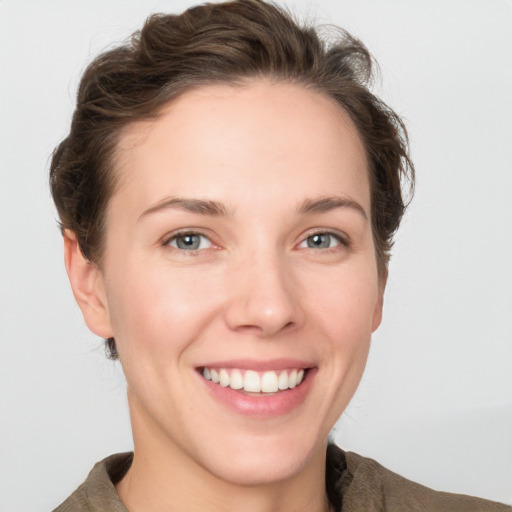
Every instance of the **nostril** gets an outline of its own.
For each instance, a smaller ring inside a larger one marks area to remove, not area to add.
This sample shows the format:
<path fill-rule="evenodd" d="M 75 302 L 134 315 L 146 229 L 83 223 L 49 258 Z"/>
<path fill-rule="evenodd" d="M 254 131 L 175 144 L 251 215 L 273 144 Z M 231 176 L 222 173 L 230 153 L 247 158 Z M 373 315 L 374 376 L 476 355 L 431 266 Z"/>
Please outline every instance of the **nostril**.
<path fill-rule="evenodd" d="M 248 324 L 246 325 L 239 325 L 235 327 L 235 330 L 239 332 L 250 334 L 261 335 L 262 331 L 263 331 L 262 327 L 261 327 L 257 325 L 252 325 Z"/>
<path fill-rule="evenodd" d="M 253 325 L 249 324 L 245 325 L 239 325 L 234 328 L 235 331 L 246 334 L 251 334 L 261 338 L 268 338 L 280 332 L 293 330 L 296 324 L 292 320 L 280 327 L 277 327 L 265 325 Z"/>

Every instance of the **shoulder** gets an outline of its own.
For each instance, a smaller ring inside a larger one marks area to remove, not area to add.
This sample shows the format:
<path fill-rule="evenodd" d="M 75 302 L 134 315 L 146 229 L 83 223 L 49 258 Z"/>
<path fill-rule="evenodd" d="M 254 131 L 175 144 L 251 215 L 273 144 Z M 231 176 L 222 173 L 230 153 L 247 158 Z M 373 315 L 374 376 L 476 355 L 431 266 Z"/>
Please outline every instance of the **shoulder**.
<path fill-rule="evenodd" d="M 122 478 L 130 466 L 133 458 L 133 453 L 119 453 L 111 456 L 97 463 L 92 469 L 84 483 L 79 486 L 74 493 L 52 512 L 98 512 L 108 510 L 112 512 L 127 512 L 118 495 L 115 489 L 115 483 Z"/>
<path fill-rule="evenodd" d="M 367 458 L 351 452 L 345 452 L 334 446 L 329 448 L 331 452 L 330 461 L 337 461 L 341 466 L 336 486 L 342 501 L 342 512 L 353 512 L 363 510 L 367 512 L 477 512 L 512 512 L 512 507 L 479 498 L 469 496 L 436 491 L 420 484 L 411 481 L 385 468 L 373 459 Z"/>

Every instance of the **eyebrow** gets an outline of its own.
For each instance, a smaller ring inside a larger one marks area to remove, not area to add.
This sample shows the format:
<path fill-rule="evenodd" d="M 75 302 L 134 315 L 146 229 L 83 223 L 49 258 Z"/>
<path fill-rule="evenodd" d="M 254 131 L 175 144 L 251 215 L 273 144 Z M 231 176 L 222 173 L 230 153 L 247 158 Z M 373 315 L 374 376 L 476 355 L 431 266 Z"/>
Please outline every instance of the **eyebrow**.
<path fill-rule="evenodd" d="M 308 214 L 323 213 L 339 208 L 347 208 L 355 210 L 363 216 L 367 221 L 368 217 L 363 207 L 357 202 L 351 199 L 337 196 L 331 196 L 327 197 L 323 197 L 316 199 L 308 199 L 303 202 L 298 209 L 298 213 L 303 215 Z"/>
<path fill-rule="evenodd" d="M 172 197 L 163 199 L 153 206 L 144 211 L 138 218 L 138 220 L 157 212 L 168 209 L 172 209 L 204 215 L 215 216 L 227 216 L 228 212 L 225 206 L 218 201 L 189 198 Z M 351 199 L 335 196 L 329 196 L 316 199 L 306 199 L 299 207 L 297 211 L 301 215 L 303 215 L 327 212 L 339 208 L 349 208 L 354 210 L 361 214 L 365 219 L 369 219 L 363 207 L 357 202 Z"/>
<path fill-rule="evenodd" d="M 163 199 L 153 206 L 144 211 L 138 218 L 138 221 L 151 214 L 168 209 L 174 209 L 198 214 L 214 216 L 227 216 L 228 213 L 226 207 L 221 203 L 211 200 L 205 200 L 190 198 L 171 197 Z"/>

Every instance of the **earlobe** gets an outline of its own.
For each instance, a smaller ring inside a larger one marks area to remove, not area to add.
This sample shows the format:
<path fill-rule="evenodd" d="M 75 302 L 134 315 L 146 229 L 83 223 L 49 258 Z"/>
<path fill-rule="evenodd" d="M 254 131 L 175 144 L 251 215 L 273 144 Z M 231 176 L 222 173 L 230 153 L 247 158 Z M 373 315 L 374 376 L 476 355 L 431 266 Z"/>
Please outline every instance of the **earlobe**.
<path fill-rule="evenodd" d="M 383 308 L 383 303 L 384 293 L 387 281 L 387 270 L 386 274 L 380 278 L 377 303 L 374 310 L 372 322 L 372 332 L 376 331 L 380 325 L 382 320 Z"/>
<path fill-rule="evenodd" d="M 64 252 L 65 264 L 68 276 L 75 299 L 80 308 L 85 322 L 89 329 L 100 337 L 107 338 L 112 337 L 113 335 L 110 323 L 110 318 L 107 298 L 105 290 L 103 276 L 99 268 L 85 257 L 80 248 L 75 232 L 68 229 L 63 232 L 64 244 Z"/>
<path fill-rule="evenodd" d="M 379 297 L 376 305 L 374 310 L 372 322 L 372 332 L 376 331 L 377 329 L 380 325 L 382 320 L 383 304 L 383 290 L 379 292 Z"/>

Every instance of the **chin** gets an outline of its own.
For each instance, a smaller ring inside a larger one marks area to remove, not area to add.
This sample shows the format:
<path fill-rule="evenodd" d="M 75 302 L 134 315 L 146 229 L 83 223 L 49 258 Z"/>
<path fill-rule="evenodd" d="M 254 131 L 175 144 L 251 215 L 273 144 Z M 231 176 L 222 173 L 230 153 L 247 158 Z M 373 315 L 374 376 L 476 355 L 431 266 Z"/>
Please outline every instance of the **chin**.
<path fill-rule="evenodd" d="M 265 485 L 285 481 L 293 478 L 302 472 L 315 459 L 318 464 L 324 465 L 327 437 L 320 443 L 310 442 L 299 433 L 281 437 L 253 436 L 236 443 L 222 442 L 217 444 L 221 449 L 210 450 L 204 464 L 205 469 L 219 478 L 234 485 L 250 486 Z"/>
<path fill-rule="evenodd" d="M 245 486 L 252 486 L 267 485 L 291 479 L 301 472 L 307 464 L 307 458 L 298 457 L 294 454 L 285 457 L 265 456 L 249 456 L 245 454 L 231 456 L 220 465 L 209 470 L 215 474 L 224 481 L 234 485 Z"/>

